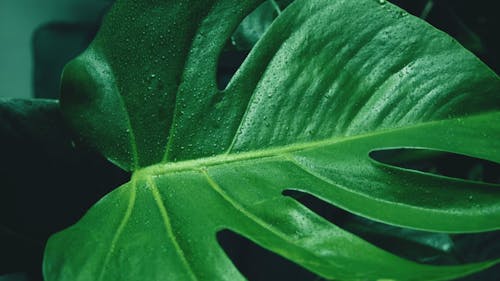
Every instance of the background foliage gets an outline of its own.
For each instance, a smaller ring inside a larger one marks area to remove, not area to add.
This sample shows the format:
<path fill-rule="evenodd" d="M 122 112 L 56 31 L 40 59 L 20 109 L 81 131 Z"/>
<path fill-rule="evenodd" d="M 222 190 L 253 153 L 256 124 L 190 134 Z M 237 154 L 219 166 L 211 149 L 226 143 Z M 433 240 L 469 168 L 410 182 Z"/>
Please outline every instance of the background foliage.
<path fill-rule="evenodd" d="M 19 119 L 19 113 L 8 108 L 0 112 L 0 152 L 2 156 L 2 180 L 0 203 L 0 274 L 19 272 L 23 275 L 0 278 L 39 280 L 42 250 L 48 236 L 72 224 L 95 202 L 111 189 L 127 180 L 127 175 L 108 163 L 99 156 L 73 143 L 64 128 L 54 104 L 47 102 L 45 106 L 54 109 L 52 115 L 41 117 L 36 107 L 18 100 L 18 106 L 24 112 L 27 107 L 29 113 Z M 374 223 L 322 204 L 313 198 L 300 198 L 329 216 L 340 218 L 345 228 L 382 247 L 415 260 L 440 264 L 458 261 L 476 261 L 499 256 L 498 233 L 467 235 L 443 235 L 405 230 Z M 498 29 L 498 19 L 489 1 L 402 1 L 393 1 L 415 15 L 420 15 L 436 26 L 448 32 L 481 58 L 498 73 L 500 66 L 498 59 L 499 41 L 495 35 Z M 58 98 L 59 75 L 63 64 L 86 47 L 99 25 L 84 21 L 68 23 L 45 23 L 33 34 L 34 68 L 35 97 Z M 245 274 L 252 280 L 267 280 L 286 279 L 285 275 L 314 279 L 309 273 L 298 268 L 290 269 L 287 262 L 230 233 L 221 233 L 222 243 Z M 221 59 L 219 74 L 219 84 L 223 85 L 245 56 L 250 46 L 247 42 L 234 48 L 229 45 L 226 53 Z M 429 164 L 433 170 L 453 162 L 457 168 L 455 172 L 467 178 L 473 171 L 459 169 L 464 165 L 454 159 L 427 159 L 417 164 L 418 168 Z M 500 273 L 498 266 L 488 271 L 465 280 L 491 280 Z M 99 5 L 96 14 L 102 14 L 106 8 Z M 50 173 L 57 172 L 64 176 L 53 178 Z M 495 175 L 496 167 L 485 168 Z M 273 264 L 272 268 L 265 270 L 268 264 Z M 80 179 L 75 186 L 74 178 Z M 51 127 L 45 126 L 47 119 Z M 7 96 L 11 93 L 0 93 Z"/>

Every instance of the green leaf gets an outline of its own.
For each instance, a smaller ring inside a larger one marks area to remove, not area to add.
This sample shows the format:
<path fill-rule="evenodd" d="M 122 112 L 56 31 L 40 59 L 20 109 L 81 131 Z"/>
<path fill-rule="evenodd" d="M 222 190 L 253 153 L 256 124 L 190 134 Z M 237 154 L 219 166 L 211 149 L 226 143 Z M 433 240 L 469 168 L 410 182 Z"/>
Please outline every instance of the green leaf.
<path fill-rule="evenodd" d="M 450 37 L 385 1 L 297 0 L 282 12 L 254 48 L 225 90 L 218 92 L 215 82 L 217 58 L 238 22 L 262 1 L 141 1 L 122 0 L 116 3 L 89 49 L 66 67 L 63 79 L 62 107 L 67 120 L 81 137 L 118 165 L 134 172 L 132 180 L 109 194 L 91 209 L 79 223 L 51 238 L 45 252 L 44 273 L 47 280 L 243 280 L 216 241 L 215 233 L 223 229 L 230 229 L 328 279 L 351 280 L 447 280 L 475 272 L 495 264 L 498 260 L 455 266 L 433 266 L 414 263 L 386 252 L 325 220 L 293 199 L 282 195 L 285 190 L 300 190 L 356 214 L 393 225 L 439 232 L 477 232 L 500 229 L 500 191 L 497 185 L 438 176 L 387 165 L 371 160 L 370 151 L 388 148 L 422 148 L 456 153 L 500 163 L 500 144 L 496 139 L 500 133 L 500 81 L 497 75 Z"/>

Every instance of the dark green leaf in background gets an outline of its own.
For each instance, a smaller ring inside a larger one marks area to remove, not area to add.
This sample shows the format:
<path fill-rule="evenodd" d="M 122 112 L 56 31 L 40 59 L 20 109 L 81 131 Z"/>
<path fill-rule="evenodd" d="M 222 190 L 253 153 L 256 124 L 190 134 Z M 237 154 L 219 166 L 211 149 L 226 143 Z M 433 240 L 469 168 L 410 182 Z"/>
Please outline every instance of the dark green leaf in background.
<path fill-rule="evenodd" d="M 500 163 L 500 144 L 496 140 L 500 133 L 500 82 L 498 76 L 451 38 L 385 1 L 297 0 L 282 12 L 258 43 L 225 89 L 219 92 L 215 81 L 218 56 L 237 25 L 260 1 L 138 1 L 123 0 L 116 3 L 89 49 L 66 67 L 63 82 L 62 106 L 66 119 L 84 140 L 122 168 L 134 171 L 131 181 L 110 193 L 90 210 L 79 223 L 49 240 L 45 254 L 44 272 L 47 280 L 237 280 L 243 279 L 216 241 L 216 233 L 224 229 L 231 230 L 327 279 L 353 280 L 378 279 L 405 280 L 448 280 L 489 267 L 499 261 L 451 266 L 434 266 L 419 264 L 393 255 L 327 221 L 294 199 L 282 194 L 290 190 L 301 191 L 361 216 L 389 224 L 423 230 L 453 233 L 500 230 L 500 191 L 498 185 L 427 174 L 384 164 L 369 157 L 372 151 L 391 148 L 420 148 L 451 152 Z"/>
<path fill-rule="evenodd" d="M 114 186 L 121 184 L 128 179 L 127 174 L 112 165 L 100 156 L 81 147 L 73 140 L 62 119 L 57 101 L 43 100 L 0 99 L 0 151 L 1 159 L 0 166 L 2 183 L 0 187 L 0 275 L 9 273 L 24 272 L 29 280 L 41 280 L 40 264 L 43 256 L 44 245 L 49 236 L 77 220 L 93 204 Z"/>
<path fill-rule="evenodd" d="M 26 281 L 28 280 L 25 274 L 22 274 L 18 273 L 20 274 L 15 274 L 1 275 L 0 277 L 0 281 Z"/>

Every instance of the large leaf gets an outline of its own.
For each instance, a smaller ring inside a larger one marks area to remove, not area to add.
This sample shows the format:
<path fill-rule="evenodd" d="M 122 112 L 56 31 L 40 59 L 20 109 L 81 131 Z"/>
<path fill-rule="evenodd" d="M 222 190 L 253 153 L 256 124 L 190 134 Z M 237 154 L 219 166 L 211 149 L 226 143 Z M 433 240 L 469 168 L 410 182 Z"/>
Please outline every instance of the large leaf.
<path fill-rule="evenodd" d="M 325 220 L 293 199 L 282 195 L 286 189 L 300 190 L 359 215 L 394 225 L 439 232 L 476 232 L 500 229 L 500 190 L 496 185 L 437 176 L 385 165 L 372 160 L 369 155 L 372 150 L 399 147 L 416 147 L 450 152 L 500 162 L 500 143 L 495 139 L 500 133 L 500 82 L 499 77 L 451 38 L 385 1 L 297 0 L 282 12 L 256 46 L 224 91 L 218 91 L 215 82 L 217 58 L 237 23 L 261 1 L 140 1 L 123 0 L 116 3 L 89 49 L 66 67 L 63 82 L 62 106 L 67 120 L 81 136 L 119 166 L 134 171 L 132 180 L 109 194 L 91 209 L 78 224 L 52 237 L 47 246 L 44 267 L 46 280 L 239 280 L 243 279 L 217 243 L 215 233 L 223 229 L 230 229 L 326 278 L 345 280 L 384 279 L 407 280 L 445 280 L 480 270 L 499 261 L 453 266 L 432 266 L 414 263 L 388 253 Z"/>

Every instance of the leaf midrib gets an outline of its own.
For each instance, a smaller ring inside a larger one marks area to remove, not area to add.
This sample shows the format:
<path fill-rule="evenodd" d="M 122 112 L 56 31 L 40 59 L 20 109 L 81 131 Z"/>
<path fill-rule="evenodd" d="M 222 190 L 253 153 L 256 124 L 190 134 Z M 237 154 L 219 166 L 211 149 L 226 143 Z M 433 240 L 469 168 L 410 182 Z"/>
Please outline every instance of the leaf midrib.
<path fill-rule="evenodd" d="M 186 255 L 181 247 L 175 234 L 171 222 L 170 217 L 165 206 L 157 185 L 152 177 L 148 177 L 146 180 L 147 184 L 150 186 L 152 195 L 160 213 L 166 233 L 174 247 L 174 249 L 178 256 L 182 264 L 183 264 L 190 279 L 195 281 L 199 280 L 192 268 Z"/>
<path fill-rule="evenodd" d="M 179 115 L 178 110 L 180 112 L 178 99 L 181 87 L 184 82 L 184 77 L 186 76 L 186 72 L 190 69 L 186 67 L 190 59 L 191 55 L 187 55 L 184 59 L 179 83 L 175 91 L 175 95 L 174 106 L 171 125 L 169 129 L 167 142 L 165 146 L 162 158 L 162 162 L 168 161 L 172 147 L 172 143 L 176 132 L 175 122 Z M 191 39 L 190 46 L 189 50 L 192 50 L 196 41 L 195 39 L 196 35 L 201 33 L 202 27 L 203 26 L 199 26 L 193 34 Z M 212 2 L 212 5 L 205 8 L 205 13 L 202 18 L 205 18 L 212 13 L 215 6 L 216 6 L 216 2 Z"/>
<path fill-rule="evenodd" d="M 108 250 L 104 258 L 97 280 L 102 281 L 105 274 L 110 260 L 112 256 L 115 252 L 116 246 L 124 230 L 128 223 L 132 213 L 134 207 L 136 202 L 136 191 L 137 185 L 136 178 L 132 178 L 131 184 L 132 184 L 129 195 L 129 199 L 127 207 L 118 227 L 115 232 L 112 239 Z"/>
<path fill-rule="evenodd" d="M 317 141 L 305 142 L 273 147 L 265 149 L 260 149 L 241 152 L 236 152 L 228 154 L 222 154 L 201 158 L 177 162 L 161 163 L 149 166 L 135 171 L 136 174 L 153 175 L 159 175 L 179 172 L 191 170 L 198 170 L 202 168 L 235 162 L 257 159 L 262 159 L 280 156 L 296 152 L 310 150 L 325 146 L 342 143 L 355 140 L 372 137 L 395 132 L 415 129 L 421 127 L 433 126 L 437 124 L 462 120 L 477 118 L 490 115 L 496 115 L 500 113 L 499 111 L 494 111 L 485 113 L 467 116 L 466 117 L 460 116 L 448 119 L 443 119 L 419 123 L 401 127 L 385 128 L 369 132 L 356 135 L 344 136 L 337 136 Z"/>

